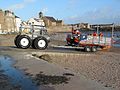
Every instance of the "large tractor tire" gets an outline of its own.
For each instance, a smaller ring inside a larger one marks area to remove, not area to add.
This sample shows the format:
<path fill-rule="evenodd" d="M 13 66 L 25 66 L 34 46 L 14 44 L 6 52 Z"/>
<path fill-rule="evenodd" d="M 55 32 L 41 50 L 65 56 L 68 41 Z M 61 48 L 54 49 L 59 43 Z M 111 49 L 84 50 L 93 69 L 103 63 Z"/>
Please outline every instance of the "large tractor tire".
<path fill-rule="evenodd" d="M 46 49 L 48 45 L 47 39 L 43 37 L 37 37 L 37 38 L 33 40 L 33 46 L 32 44 L 33 48 L 34 48 L 42 50 Z"/>
<path fill-rule="evenodd" d="M 14 40 L 14 44 L 19 48 L 19 46 L 17 42 L 18 42 L 18 39 L 20 35 L 17 35 Z"/>
<path fill-rule="evenodd" d="M 16 46 L 20 48 L 26 49 L 30 47 L 31 45 L 31 40 L 29 36 L 25 35 L 20 35 L 16 40 Z"/>

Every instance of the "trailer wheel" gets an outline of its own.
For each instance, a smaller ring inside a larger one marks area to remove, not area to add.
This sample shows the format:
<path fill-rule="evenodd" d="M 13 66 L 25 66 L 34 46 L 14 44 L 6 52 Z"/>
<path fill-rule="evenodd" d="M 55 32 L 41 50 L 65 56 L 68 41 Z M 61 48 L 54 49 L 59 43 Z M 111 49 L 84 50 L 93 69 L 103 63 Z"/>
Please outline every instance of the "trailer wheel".
<path fill-rule="evenodd" d="M 14 44 L 19 48 L 20 47 L 17 42 L 18 42 L 18 39 L 20 35 L 17 35 L 14 40 Z"/>
<path fill-rule="evenodd" d="M 97 51 L 97 47 L 96 46 L 92 46 L 91 49 L 92 52 L 96 52 Z"/>
<path fill-rule="evenodd" d="M 47 39 L 43 37 L 39 37 L 37 38 L 33 41 L 34 46 L 33 44 L 33 46 L 34 48 L 42 50 L 46 49 L 48 45 Z"/>
<path fill-rule="evenodd" d="M 26 49 L 30 47 L 31 43 L 31 40 L 29 36 L 24 35 L 20 35 L 17 39 L 17 42 L 16 43 L 20 49 L 21 48 Z"/>
<path fill-rule="evenodd" d="M 90 52 L 91 50 L 92 49 L 88 46 L 85 46 L 84 48 L 85 52 Z"/>

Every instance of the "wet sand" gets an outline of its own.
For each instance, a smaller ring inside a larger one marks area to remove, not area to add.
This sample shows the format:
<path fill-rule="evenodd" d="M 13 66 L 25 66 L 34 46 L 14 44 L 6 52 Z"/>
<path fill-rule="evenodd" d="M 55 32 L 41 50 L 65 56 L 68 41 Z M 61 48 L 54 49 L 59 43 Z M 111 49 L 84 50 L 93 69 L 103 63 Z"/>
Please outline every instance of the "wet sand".
<path fill-rule="evenodd" d="M 20 90 L 20 89 L 19 85 L 14 85 L 10 83 L 10 79 L 12 78 L 10 78 L 4 74 L 2 73 L 5 71 L 0 71 L 0 90 Z"/>
<path fill-rule="evenodd" d="M 34 53 L 39 54 L 49 53 L 47 52 L 29 52 L 29 48 L 28 50 L 21 50 L 17 51 L 13 49 L 12 52 L 8 50 L 1 50 L 1 54 L 6 55 L 6 54 L 12 57 L 16 63 L 15 63 L 14 67 L 24 71 L 29 77 L 33 78 L 33 82 L 35 79 L 35 83 L 37 80 L 38 86 L 40 83 L 40 90 L 114 90 L 110 87 L 105 87 L 99 83 L 94 80 L 89 79 L 91 78 L 86 78 L 84 75 L 76 73 L 75 71 L 70 68 L 66 68 L 66 67 L 60 64 L 54 62 L 56 61 L 53 60 L 58 60 L 55 56 L 55 59 L 50 55 L 52 62 L 50 62 L 43 59 L 45 58 L 39 59 L 41 58 L 36 57 L 33 55 Z M 66 62 L 65 60 L 65 63 L 62 57 L 62 60 L 59 55 L 59 59 L 61 59 L 61 63 L 63 61 L 65 64 Z M 53 52 L 48 52 L 50 53 L 56 56 L 57 55 Z M 68 56 L 64 53 L 63 55 L 66 55 L 66 57 Z M 60 53 L 57 54 L 60 55 L 62 54 Z M 70 56 L 72 54 L 71 52 Z M 43 81 L 43 82 L 40 81 L 44 80 Z M 69 53 L 68 54 L 69 56 Z"/>

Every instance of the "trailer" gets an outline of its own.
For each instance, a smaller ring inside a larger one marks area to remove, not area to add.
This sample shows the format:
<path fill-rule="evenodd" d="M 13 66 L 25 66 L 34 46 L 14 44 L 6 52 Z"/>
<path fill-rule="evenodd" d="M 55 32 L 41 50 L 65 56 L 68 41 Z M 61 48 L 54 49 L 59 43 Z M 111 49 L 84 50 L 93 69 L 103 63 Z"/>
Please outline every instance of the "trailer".
<path fill-rule="evenodd" d="M 81 30 L 73 29 L 72 27 L 72 31 L 71 33 L 67 35 L 66 39 L 67 45 L 63 46 L 57 46 L 53 45 L 53 47 L 59 48 L 74 49 L 78 49 L 76 50 L 81 49 L 82 49 L 86 52 L 95 52 L 99 50 L 110 49 L 112 46 L 113 38 L 114 24 L 106 24 L 102 25 L 104 24 L 101 24 L 97 25 L 93 25 L 97 27 L 97 29 L 97 31 L 92 34 L 83 34 L 79 31 Z M 100 26 L 104 27 L 102 26 L 107 26 L 111 27 L 112 31 L 111 32 L 111 36 L 109 36 L 109 37 L 100 32 L 99 33 L 99 29 L 98 27 L 102 27 Z"/>
<path fill-rule="evenodd" d="M 112 44 L 112 42 L 111 44 L 112 40 L 111 42 L 112 38 L 109 38 L 103 37 L 102 40 L 99 40 L 101 38 L 97 37 L 95 37 L 95 38 L 98 38 L 98 43 L 96 39 L 95 40 L 94 42 L 94 38 L 93 36 L 92 39 L 88 40 L 88 39 L 81 40 L 78 45 L 76 45 L 72 43 L 73 44 L 68 44 L 68 43 L 67 41 L 67 45 L 62 45 L 64 46 L 59 45 L 61 46 L 56 45 L 52 45 L 53 48 L 69 49 L 82 50 L 86 52 L 95 52 L 99 50 L 103 50 L 111 48 Z M 84 35 L 83 37 L 85 37 Z"/>
<path fill-rule="evenodd" d="M 102 50 L 111 48 L 112 44 L 112 38 L 111 37 L 97 36 L 92 36 L 86 35 L 88 36 L 84 36 L 82 37 L 87 37 L 79 41 L 79 43 L 77 47 L 80 47 L 84 49 L 84 51 L 88 52 L 93 51 L 91 52 L 96 52 L 98 50 Z M 74 47 L 74 46 L 73 45 L 73 47 Z"/>

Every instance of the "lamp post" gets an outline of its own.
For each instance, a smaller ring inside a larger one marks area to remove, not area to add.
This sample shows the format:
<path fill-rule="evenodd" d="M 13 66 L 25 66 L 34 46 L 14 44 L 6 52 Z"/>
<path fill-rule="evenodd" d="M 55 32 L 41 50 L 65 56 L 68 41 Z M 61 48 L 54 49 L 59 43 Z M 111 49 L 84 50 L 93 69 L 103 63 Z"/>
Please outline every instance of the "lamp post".
<path fill-rule="evenodd" d="M 97 25 L 97 34 L 99 34 L 99 25 Z"/>
<path fill-rule="evenodd" d="M 114 22 L 112 25 L 112 40 L 114 37 Z"/>

